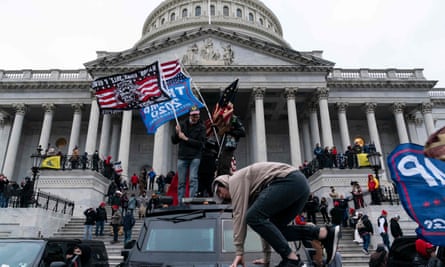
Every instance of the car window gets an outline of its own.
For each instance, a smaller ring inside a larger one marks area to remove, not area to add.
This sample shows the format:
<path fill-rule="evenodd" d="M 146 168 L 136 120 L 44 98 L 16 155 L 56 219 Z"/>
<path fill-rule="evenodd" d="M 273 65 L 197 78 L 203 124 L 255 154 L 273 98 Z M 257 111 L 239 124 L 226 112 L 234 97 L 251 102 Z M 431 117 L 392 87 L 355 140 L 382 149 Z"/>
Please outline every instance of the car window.
<path fill-rule="evenodd" d="M 223 234 L 222 243 L 223 252 L 235 252 L 235 247 L 233 243 L 233 220 L 223 220 L 222 222 Z M 244 252 L 262 252 L 262 243 L 260 238 L 258 234 L 256 234 L 253 230 L 248 227 L 246 238 L 244 245 Z"/>
<path fill-rule="evenodd" d="M 155 252 L 213 252 L 214 250 L 216 224 L 215 220 L 210 220 L 200 219 L 202 220 L 186 221 L 178 223 L 167 221 L 154 221 L 150 222 L 148 237 L 144 249 L 146 251 Z"/>
<path fill-rule="evenodd" d="M 28 267 L 33 265 L 37 258 L 39 254 L 39 252 L 43 250 L 44 243 L 36 242 L 31 242 L 27 243 L 23 242 L 0 242 L 0 266 L 5 267 Z"/>

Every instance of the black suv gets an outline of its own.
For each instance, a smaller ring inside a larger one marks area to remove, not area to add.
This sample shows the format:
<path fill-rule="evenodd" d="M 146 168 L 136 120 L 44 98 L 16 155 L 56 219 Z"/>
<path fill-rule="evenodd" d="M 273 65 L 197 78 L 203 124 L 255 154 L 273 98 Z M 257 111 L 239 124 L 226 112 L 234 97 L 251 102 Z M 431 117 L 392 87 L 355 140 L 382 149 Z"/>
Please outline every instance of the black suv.
<path fill-rule="evenodd" d="M 428 260 L 424 259 L 417 254 L 416 249 L 415 241 L 417 240 L 417 236 L 403 236 L 403 237 L 396 239 L 391 246 L 390 251 L 388 257 L 388 262 L 387 266 L 396 267 L 406 267 L 425 266 Z M 445 262 L 445 247 L 439 247 L 437 251 L 437 255 L 439 259 Z"/>
<path fill-rule="evenodd" d="M 125 261 L 120 266 L 145 266 L 155 267 L 168 266 L 174 267 L 197 266 L 203 267 L 230 266 L 235 256 L 235 248 L 233 244 L 233 234 L 232 211 L 231 207 L 226 205 L 202 205 L 198 204 L 181 207 L 173 207 L 166 209 L 159 209 L 149 215 L 145 219 L 139 236 L 128 249 L 121 251 Z M 258 235 L 249 229 L 246 237 L 244 258 L 247 266 L 258 266 L 251 263 L 254 259 L 263 258 L 261 239 Z M 273 252 L 271 266 L 275 266 L 280 260 L 279 255 Z M 307 267 L 313 265 L 306 262 Z M 306 254 L 301 257 L 306 258 Z"/>
<path fill-rule="evenodd" d="M 76 245 L 89 248 L 89 260 L 83 267 L 95 266 L 96 267 L 109 267 L 107 251 L 103 242 L 96 240 L 83 240 L 75 239 L 53 238 L 45 238 L 41 239 L 37 238 L 0 238 L 0 266 L 23 267 L 50 267 L 51 263 L 62 262 L 67 250 Z"/>

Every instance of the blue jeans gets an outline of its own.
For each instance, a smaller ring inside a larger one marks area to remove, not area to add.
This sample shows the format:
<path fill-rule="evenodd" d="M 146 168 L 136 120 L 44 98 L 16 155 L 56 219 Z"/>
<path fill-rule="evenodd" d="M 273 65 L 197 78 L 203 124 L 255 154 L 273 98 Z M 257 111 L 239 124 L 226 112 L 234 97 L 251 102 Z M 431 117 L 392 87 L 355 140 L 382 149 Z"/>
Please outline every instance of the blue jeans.
<path fill-rule="evenodd" d="M 124 228 L 124 247 L 125 245 L 125 244 L 129 242 L 131 239 L 132 234 L 132 230 L 131 229 L 125 230 Z"/>
<path fill-rule="evenodd" d="M 102 220 L 98 221 L 96 221 L 95 235 L 98 236 L 98 235 L 103 236 L 104 226 L 104 221 Z"/>
<path fill-rule="evenodd" d="M 363 249 L 367 251 L 368 251 L 368 248 L 370 244 L 371 238 L 371 237 L 370 233 L 365 233 L 367 234 L 362 235 L 363 243 Z"/>
<path fill-rule="evenodd" d="M 83 227 L 85 228 L 84 239 L 89 240 L 93 239 L 92 238 L 92 229 L 93 225 L 87 225 L 87 224 Z"/>
<path fill-rule="evenodd" d="M 388 233 L 380 233 L 380 235 L 382 238 L 383 243 L 384 243 L 388 250 L 390 249 L 390 243 Z"/>
<path fill-rule="evenodd" d="M 198 171 L 200 163 L 200 159 L 182 160 L 178 159 L 177 163 L 178 175 L 178 202 L 182 204 L 182 200 L 185 196 L 186 183 L 187 171 L 189 168 L 189 182 L 190 180 L 189 189 L 189 196 L 194 197 L 198 190 Z"/>
<path fill-rule="evenodd" d="M 316 226 L 292 225 L 288 224 L 295 219 L 296 215 L 302 212 L 310 193 L 310 188 L 304 175 L 300 172 L 296 171 L 283 178 L 278 178 L 274 180 L 261 190 L 258 196 L 251 204 L 247 211 L 246 218 L 247 224 L 265 240 L 269 243 L 274 250 L 285 260 L 292 251 L 288 244 L 288 241 L 305 240 L 313 240 L 318 238 L 320 228 Z"/>

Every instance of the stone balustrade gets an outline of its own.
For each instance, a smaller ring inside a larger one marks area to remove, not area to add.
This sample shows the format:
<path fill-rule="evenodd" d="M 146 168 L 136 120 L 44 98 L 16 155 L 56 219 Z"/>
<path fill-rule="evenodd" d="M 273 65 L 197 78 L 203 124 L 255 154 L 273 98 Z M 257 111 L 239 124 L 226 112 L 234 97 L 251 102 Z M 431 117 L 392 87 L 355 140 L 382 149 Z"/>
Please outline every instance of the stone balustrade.
<path fill-rule="evenodd" d="M 331 74 L 329 75 L 329 79 L 336 80 L 426 80 L 423 74 L 423 69 L 412 69 L 408 70 L 406 69 L 345 69 L 335 68 Z"/>
<path fill-rule="evenodd" d="M 79 81 L 92 80 L 92 79 L 86 70 L 81 69 L 79 70 L 12 70 L 10 71 L 0 70 L 0 81 L 9 81 L 13 82 L 26 81 Z"/>

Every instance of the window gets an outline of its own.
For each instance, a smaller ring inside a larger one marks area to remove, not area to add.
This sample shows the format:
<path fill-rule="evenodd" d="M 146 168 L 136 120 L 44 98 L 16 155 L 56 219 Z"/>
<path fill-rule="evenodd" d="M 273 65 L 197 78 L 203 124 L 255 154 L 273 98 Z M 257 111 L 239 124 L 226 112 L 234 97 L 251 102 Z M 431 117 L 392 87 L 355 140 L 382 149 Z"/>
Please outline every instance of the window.
<path fill-rule="evenodd" d="M 195 11 L 195 16 L 201 16 L 201 7 L 200 6 L 196 6 Z"/>
<path fill-rule="evenodd" d="M 264 24 L 264 22 L 262 18 L 260 18 L 259 21 L 261 26 L 265 25 Z"/>
<path fill-rule="evenodd" d="M 249 15 L 249 21 L 253 22 L 254 21 L 254 17 L 253 13 L 250 12 Z"/>
<path fill-rule="evenodd" d="M 184 18 L 188 16 L 188 11 L 186 8 L 182 10 L 182 17 Z"/>
<path fill-rule="evenodd" d="M 175 21 L 175 16 L 176 16 L 174 12 L 170 15 L 170 21 Z"/>
<path fill-rule="evenodd" d="M 223 248 L 223 252 L 234 252 L 237 250 L 233 244 L 233 220 L 222 220 L 223 231 L 222 236 Z M 249 226 L 247 229 L 247 233 L 244 245 L 244 250 L 247 252 L 262 252 L 262 243 L 259 235 L 254 232 Z"/>
<path fill-rule="evenodd" d="M 239 7 L 236 11 L 236 16 L 240 18 L 242 17 L 242 11 Z"/>
<path fill-rule="evenodd" d="M 215 16 L 215 7 L 216 6 L 212 5 L 210 7 L 210 14 L 213 16 Z"/>
<path fill-rule="evenodd" d="M 224 6 L 223 9 L 223 16 L 229 16 L 229 7 L 228 6 Z"/>
<path fill-rule="evenodd" d="M 165 22 L 165 18 L 162 18 L 161 23 L 162 26 Z"/>

